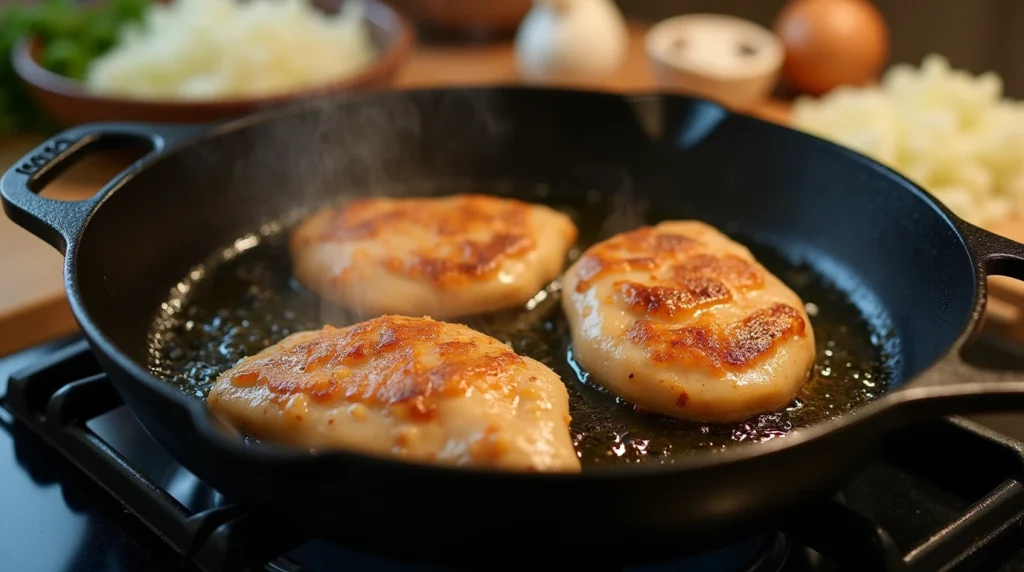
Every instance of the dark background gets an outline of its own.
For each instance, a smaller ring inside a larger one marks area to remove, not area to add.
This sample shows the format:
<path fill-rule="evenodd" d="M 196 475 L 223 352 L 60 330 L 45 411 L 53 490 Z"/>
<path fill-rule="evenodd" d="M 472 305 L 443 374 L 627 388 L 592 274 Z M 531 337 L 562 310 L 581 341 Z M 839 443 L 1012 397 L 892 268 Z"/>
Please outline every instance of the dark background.
<path fill-rule="evenodd" d="M 1024 0 L 873 0 L 889 26 L 892 47 L 890 63 L 908 62 L 919 64 L 924 55 L 935 52 L 945 55 L 955 67 L 978 73 L 991 70 L 1001 74 L 1009 97 L 1024 99 Z M 627 16 L 649 20 L 661 19 L 688 12 L 709 12 L 730 14 L 752 20 L 769 27 L 787 0 L 616 0 Z"/>

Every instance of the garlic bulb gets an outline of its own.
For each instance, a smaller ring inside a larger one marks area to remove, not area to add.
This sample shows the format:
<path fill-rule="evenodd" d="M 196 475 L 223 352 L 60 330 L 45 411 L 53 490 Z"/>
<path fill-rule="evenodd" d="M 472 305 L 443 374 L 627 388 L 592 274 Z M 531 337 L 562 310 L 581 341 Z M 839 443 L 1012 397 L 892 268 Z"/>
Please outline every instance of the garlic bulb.
<path fill-rule="evenodd" d="M 516 34 L 515 51 L 520 74 L 531 81 L 552 78 L 595 77 L 609 74 L 622 64 L 628 50 L 628 34 L 625 19 L 611 0 L 535 0 L 534 5 L 521 24 Z"/>

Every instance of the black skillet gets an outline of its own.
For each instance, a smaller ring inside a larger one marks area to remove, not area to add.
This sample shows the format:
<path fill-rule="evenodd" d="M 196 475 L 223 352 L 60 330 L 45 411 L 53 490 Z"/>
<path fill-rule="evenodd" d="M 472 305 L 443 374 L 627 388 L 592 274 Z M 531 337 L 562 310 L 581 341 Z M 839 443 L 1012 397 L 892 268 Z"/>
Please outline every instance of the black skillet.
<path fill-rule="evenodd" d="M 143 424 L 184 466 L 231 498 L 283 513 L 282 534 L 301 523 L 326 536 L 368 549 L 432 560 L 470 559 L 489 552 L 489 562 L 547 561 L 558 556 L 579 564 L 654 559 L 664 552 L 696 551 L 764 524 L 796 504 L 833 492 L 873 452 L 891 428 L 921 417 L 1024 407 L 1024 381 L 1003 381 L 960 360 L 960 349 L 976 329 L 984 307 L 986 275 L 999 274 L 1024 279 L 1024 247 L 964 223 L 907 180 L 861 156 L 804 134 L 727 111 L 705 101 L 659 95 L 629 97 L 583 92 L 525 89 L 480 89 L 371 94 L 269 111 L 212 129 L 106 123 L 70 129 L 39 146 L 5 174 L 1 186 L 7 216 L 66 254 L 66 286 L 73 312 L 119 392 Z M 549 201 L 579 205 L 589 188 L 630 194 L 632 204 L 646 203 L 649 220 L 696 217 L 803 260 L 844 289 L 870 318 L 888 324 L 889 392 L 851 413 L 771 441 L 710 453 L 673 456 L 672 462 L 594 466 L 577 475 L 505 474 L 414 465 L 340 452 L 310 454 L 247 443 L 215 421 L 203 404 L 149 373 L 147 334 L 170 289 L 208 256 L 301 205 L 315 205 L 412 181 L 454 179 L 545 182 Z M 64 202 L 40 197 L 39 190 L 80 156 L 96 148 L 143 143 L 153 150 L 86 201 Z"/>

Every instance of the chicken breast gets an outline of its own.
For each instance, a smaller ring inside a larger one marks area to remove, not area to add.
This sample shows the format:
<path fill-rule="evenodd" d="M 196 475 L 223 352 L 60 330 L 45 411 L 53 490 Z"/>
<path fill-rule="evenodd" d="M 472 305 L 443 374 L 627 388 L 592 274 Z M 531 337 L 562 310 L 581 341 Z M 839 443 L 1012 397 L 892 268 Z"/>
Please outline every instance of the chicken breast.
<path fill-rule="evenodd" d="M 385 316 L 347 327 L 297 333 L 257 354 L 244 359 L 217 380 L 207 399 L 211 410 L 246 433 L 260 439 L 314 449 L 343 449 L 422 462 L 523 471 L 575 472 L 581 467 L 569 433 L 568 392 L 556 374 L 534 359 L 519 356 L 501 342 L 462 325 L 444 323 L 427 318 Z"/>
<path fill-rule="evenodd" d="M 620 234 L 589 248 L 567 272 L 563 290 L 563 306 L 570 325 L 576 359 L 594 381 L 633 404 L 671 417 L 704 422 L 730 422 L 788 406 L 807 379 L 815 358 L 813 330 L 798 296 L 756 261 L 750 251 L 707 224 L 694 221 L 672 221 Z"/>
<path fill-rule="evenodd" d="M 523 304 L 563 271 L 566 254 L 577 238 L 577 230 L 568 216 L 544 206 L 490 196 L 468 194 L 434 198 L 372 198 L 321 211 L 300 225 L 293 233 L 290 244 L 295 275 L 305 287 L 364 318 L 383 314 L 424 315 L 445 319 L 487 312 Z"/>

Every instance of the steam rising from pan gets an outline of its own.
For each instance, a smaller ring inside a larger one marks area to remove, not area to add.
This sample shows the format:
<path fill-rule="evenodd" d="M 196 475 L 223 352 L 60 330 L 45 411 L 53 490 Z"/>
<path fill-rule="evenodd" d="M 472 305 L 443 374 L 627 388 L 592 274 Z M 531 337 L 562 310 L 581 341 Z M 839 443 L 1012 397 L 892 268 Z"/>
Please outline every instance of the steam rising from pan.
<path fill-rule="evenodd" d="M 469 183 L 459 184 L 460 189 L 445 188 L 445 184 L 409 184 L 410 179 L 426 182 L 455 165 L 460 172 L 472 171 L 477 158 L 500 154 L 513 127 L 503 116 L 497 96 L 487 91 L 445 93 L 423 114 L 411 100 L 400 95 L 373 101 L 372 105 L 338 106 L 334 100 L 315 100 L 296 105 L 297 114 L 319 118 L 310 130 L 297 131 L 291 122 L 276 122 L 260 133 L 260 139 L 249 142 L 255 162 L 274 165 L 283 170 L 283 180 L 302 182 L 282 190 L 291 205 L 289 217 L 279 223 L 289 227 L 321 207 L 343 204 L 354 197 L 430 195 L 480 191 Z M 610 202 L 612 206 L 601 224 L 598 239 L 644 224 L 650 205 L 637 197 L 633 178 L 627 170 L 614 166 L 566 165 L 567 170 L 588 170 L 588 177 L 606 182 L 605 189 L 590 191 L 601 195 L 590 199 Z M 340 327 L 368 317 L 358 308 L 347 310 L 320 300 L 295 283 L 297 291 L 318 301 L 320 321 Z M 443 129 L 445 137 L 431 140 L 431 148 L 424 153 L 423 129 Z M 468 324 L 489 333 L 492 328 L 489 320 L 470 319 Z M 537 298 L 554 298 L 559 286 L 556 282 L 537 294 Z M 574 208 L 562 207 L 579 224 L 581 215 Z M 533 200 L 545 203 L 546 193 L 539 189 Z M 534 299 L 538 309 L 552 306 Z M 236 176 L 245 176 L 241 164 Z"/>
<path fill-rule="evenodd" d="M 480 153 L 496 152 L 508 127 L 494 110 L 494 96 L 481 92 L 452 92 L 442 96 L 426 118 L 408 98 L 398 96 L 370 105 L 338 106 L 331 100 L 309 102 L 298 109 L 299 114 L 313 107 L 320 122 L 312 131 L 313 144 L 308 140 L 310 133 L 302 132 L 298 141 L 294 127 L 283 122 L 256 144 L 256 152 L 262 155 L 260 161 L 273 161 L 286 167 L 289 180 L 305 182 L 302 187 L 282 191 L 292 194 L 295 210 L 305 215 L 326 206 L 322 197 L 334 197 L 328 204 L 342 204 L 356 196 L 409 196 L 417 194 L 451 194 L 447 189 L 435 186 L 426 192 L 401 183 L 412 179 L 427 176 L 447 164 L 467 163 Z M 329 303 L 321 303 L 320 315 L 322 322 L 341 326 L 366 318 L 358 307 L 351 313 Z M 429 150 L 431 165 L 424 159 L 422 135 L 425 120 L 444 127 L 447 136 Z M 287 156 L 280 156 L 280 149 L 290 150 Z"/>
<path fill-rule="evenodd" d="M 661 157 L 640 158 L 604 153 L 605 147 L 628 153 L 645 149 L 643 142 L 677 136 L 636 126 L 637 135 L 616 131 L 627 140 L 590 149 L 564 148 L 559 133 L 529 119 L 545 115 L 518 108 L 495 92 L 450 92 L 413 100 L 397 93 L 373 97 L 364 104 L 354 95 L 351 105 L 338 106 L 337 101 L 310 102 L 285 115 L 286 121 L 262 119 L 256 128 L 233 132 L 222 138 L 218 154 L 200 158 L 195 168 L 210 173 L 223 172 L 225 147 L 237 160 L 230 172 L 233 185 L 277 185 L 281 194 L 263 197 L 264 204 L 232 205 L 253 210 L 264 223 L 252 239 L 252 228 L 240 228 L 227 245 L 248 248 L 230 257 L 219 251 L 193 271 L 171 295 L 155 321 L 150 340 L 151 371 L 200 399 L 215 376 L 242 357 L 253 354 L 295 331 L 352 323 L 357 317 L 295 286 L 284 240 L 294 224 L 318 208 L 366 196 L 419 196 L 481 192 L 545 203 L 567 212 L 580 227 L 581 239 L 569 259 L 597 240 L 665 218 L 650 202 L 665 194 L 709 191 L 684 187 L 676 173 L 658 168 Z M 560 285 L 556 280 L 523 308 L 464 320 L 471 326 L 509 343 L 517 352 L 534 357 L 558 371 L 571 391 L 576 444 L 587 464 L 611 462 L 671 462 L 673 451 L 717 449 L 732 443 L 765 440 L 849 410 L 884 390 L 891 372 L 883 335 L 869 313 L 852 305 L 849 284 L 829 285 L 834 272 L 812 265 L 818 272 L 778 257 L 794 253 L 784 246 L 754 253 L 778 275 L 799 285 L 800 296 L 822 308 L 814 328 L 823 353 L 810 391 L 788 410 L 731 427 L 697 427 L 637 414 L 580 381 L 567 360 L 566 332 L 558 307 Z M 672 218 L 701 217 L 687 210 L 690 200 L 675 201 Z M 601 138 L 600 118 L 579 125 Z M 743 233 L 721 219 L 725 231 Z"/>

